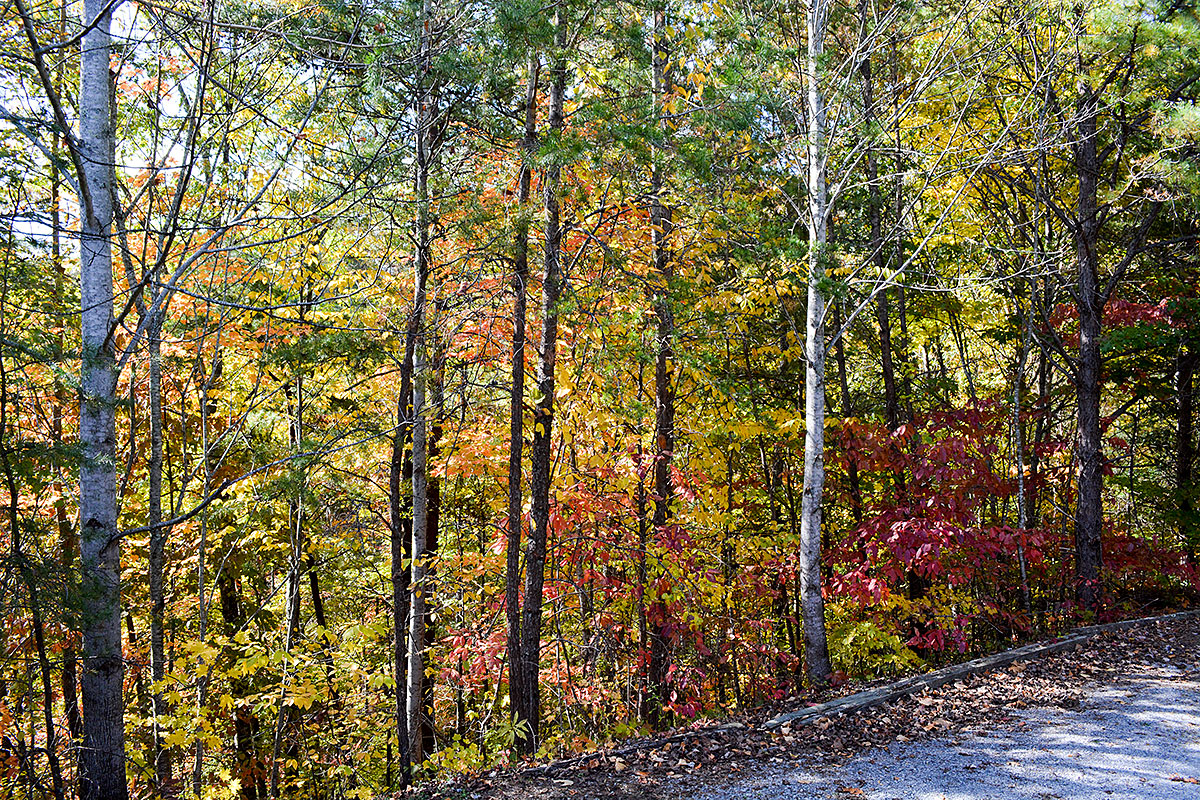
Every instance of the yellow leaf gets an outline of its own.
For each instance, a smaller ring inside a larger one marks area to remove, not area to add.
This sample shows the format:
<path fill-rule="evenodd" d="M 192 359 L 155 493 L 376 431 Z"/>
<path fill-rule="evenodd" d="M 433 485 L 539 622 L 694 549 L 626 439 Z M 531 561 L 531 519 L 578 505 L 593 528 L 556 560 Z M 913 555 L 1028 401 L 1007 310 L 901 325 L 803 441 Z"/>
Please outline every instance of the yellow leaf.
<path fill-rule="evenodd" d="M 164 743 L 169 747 L 173 747 L 182 746 L 188 743 L 189 739 L 189 735 L 186 731 L 179 730 L 169 733 L 164 739 Z"/>

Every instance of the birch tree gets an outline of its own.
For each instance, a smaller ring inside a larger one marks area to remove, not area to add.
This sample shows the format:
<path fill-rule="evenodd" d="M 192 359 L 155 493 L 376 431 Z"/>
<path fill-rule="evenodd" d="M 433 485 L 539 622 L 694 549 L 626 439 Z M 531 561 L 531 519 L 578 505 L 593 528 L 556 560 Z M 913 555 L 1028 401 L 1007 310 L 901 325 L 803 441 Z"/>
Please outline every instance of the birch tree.
<path fill-rule="evenodd" d="M 800 581 L 806 669 L 809 680 L 817 685 L 825 683 L 831 670 L 826 634 L 821 577 L 821 504 L 824 481 L 825 367 L 827 349 L 824 325 L 826 268 L 829 209 L 827 178 L 828 152 L 825 99 L 822 84 L 824 46 L 828 23 L 830 0 L 809 0 L 806 12 L 807 53 L 804 72 L 805 104 L 808 124 L 806 173 L 808 245 L 808 290 L 805 343 L 805 433 L 803 489 L 801 506 Z"/>
<path fill-rule="evenodd" d="M 124 743 L 123 657 L 122 650 L 119 545 L 116 498 L 116 358 L 114 338 L 112 236 L 114 173 L 116 143 L 112 122 L 113 85 L 110 74 L 112 5 L 101 0 L 86 0 L 83 4 L 80 74 L 78 139 L 72 147 L 81 205 L 80 264 L 82 368 L 80 378 L 80 507 L 81 585 L 89 600 L 83 631 L 81 690 L 83 705 L 83 739 L 78 755 L 81 800 L 118 800 L 127 797 Z M 37 48 L 30 28 L 31 47 Z M 58 120 L 68 130 L 65 119 Z"/>
<path fill-rule="evenodd" d="M 873 139 L 875 127 L 898 131 L 932 85 L 953 75 L 964 84 L 964 99 L 973 95 L 982 50 L 960 60 L 972 23 L 986 12 L 985 5 L 959 8 L 934 30 L 921 13 L 905 19 L 897 6 L 871 18 L 860 5 L 857 36 L 852 45 L 835 52 L 827 50 L 832 0 L 807 0 L 803 7 L 805 26 L 793 64 L 803 97 L 788 126 L 801 132 L 802 196 L 788 198 L 806 228 L 807 303 L 803 347 L 805 362 L 804 437 L 804 474 L 800 527 L 800 592 L 807 678 L 816 685 L 824 684 L 832 670 L 825 627 L 822 579 L 822 505 L 825 471 L 826 359 L 861 314 L 875 305 L 881 326 L 881 336 L 888 336 L 887 308 L 882 296 L 904 274 L 945 221 L 962 188 L 946 203 L 907 254 L 897 245 L 892 263 L 883 270 L 879 250 L 901 235 L 900 226 L 938 175 L 951 174 L 942 164 L 954 142 L 941 142 L 942 151 L 922 154 L 927 166 L 913 172 L 921 177 L 907 199 L 897 188 L 891 231 L 871 214 L 871 246 L 865 258 L 854 260 L 835 283 L 829 273 L 832 254 L 828 236 L 834 210 L 866 161 L 869 193 L 874 203 L 878 168 L 872 169 L 876 145 Z M 869 60 L 886 40 L 893 49 L 902 41 L 926 38 L 921 60 L 913 65 L 903 97 L 893 85 L 894 101 L 886 116 L 874 100 Z M 968 186 L 999 145 L 995 136 L 960 169 Z M 836 282 L 859 290 L 860 299 L 843 314 L 828 300 Z M 889 395 L 889 424 L 901 416 L 893 388 Z M 855 73 L 865 80 L 861 97 L 852 92 Z M 947 124 L 959 125 L 967 104 L 965 100 L 954 109 L 958 117 Z M 835 331 L 826 331 L 826 315 L 832 312 L 839 325 Z"/>

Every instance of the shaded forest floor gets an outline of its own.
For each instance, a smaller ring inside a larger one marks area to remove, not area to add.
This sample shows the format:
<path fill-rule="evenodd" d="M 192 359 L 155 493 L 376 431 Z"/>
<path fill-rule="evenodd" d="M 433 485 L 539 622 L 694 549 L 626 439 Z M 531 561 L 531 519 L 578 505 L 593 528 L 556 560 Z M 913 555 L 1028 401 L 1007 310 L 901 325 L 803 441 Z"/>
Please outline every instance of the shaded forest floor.
<path fill-rule="evenodd" d="M 1140 668 L 1170 666 L 1189 674 L 1196 671 L 1200 656 L 1200 619 L 1193 617 L 1101 634 L 1070 651 L 986 672 L 882 706 L 796 728 L 786 725 L 773 731 L 762 730 L 761 724 L 784 708 L 765 709 L 706 727 L 678 730 L 654 739 L 630 741 L 603 751 L 525 770 L 496 770 L 477 777 L 420 788 L 417 797 L 481 800 L 597 798 L 635 798 L 655 800 L 693 796 L 782 765 L 799 763 L 807 767 L 837 766 L 863 751 L 887 745 L 1015 724 L 1015 713 L 1024 708 L 1054 706 L 1077 709 L 1087 688 Z M 850 685 L 837 694 L 862 690 L 863 685 Z"/>

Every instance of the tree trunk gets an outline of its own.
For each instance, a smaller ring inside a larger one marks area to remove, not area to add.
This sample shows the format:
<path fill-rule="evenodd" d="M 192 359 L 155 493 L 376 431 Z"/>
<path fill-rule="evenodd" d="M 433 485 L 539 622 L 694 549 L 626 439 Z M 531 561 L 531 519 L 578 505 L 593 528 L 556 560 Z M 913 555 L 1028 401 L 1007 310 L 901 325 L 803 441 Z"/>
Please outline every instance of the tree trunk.
<path fill-rule="evenodd" d="M 418 83 L 415 113 L 416 124 L 415 181 L 416 216 L 414 222 L 416 245 L 414 257 L 414 301 L 411 326 L 413 332 L 412 451 L 412 552 L 408 656 L 407 725 L 411 760 L 414 765 L 422 763 L 421 738 L 422 684 L 425 670 L 426 578 L 426 557 L 428 530 L 428 448 L 425 404 L 428 377 L 425 310 L 431 261 L 429 180 L 433 131 L 432 92 L 425 82 L 430 70 L 431 56 L 432 0 L 424 0 L 420 20 L 420 62 L 421 76 Z"/>
<path fill-rule="evenodd" d="M 520 168 L 518 198 L 518 219 L 514 239 L 512 288 L 514 296 L 510 407 L 510 429 L 508 483 L 508 517 L 505 602 L 507 625 L 507 657 L 509 668 L 510 711 L 517 713 L 525 707 L 525 694 L 521 681 L 521 615 L 520 611 L 521 547 L 523 523 L 523 490 L 522 481 L 526 327 L 529 239 L 529 204 L 531 193 L 533 163 L 537 146 L 536 112 L 539 60 L 536 54 L 530 54 L 525 99 L 524 135 L 521 144 L 522 163 Z"/>
<path fill-rule="evenodd" d="M 303 484 L 288 501 L 289 544 L 288 571 L 285 587 L 285 618 L 284 653 L 290 653 L 301 633 L 300 594 L 301 571 L 305 562 L 304 529 Z M 296 705 L 285 701 L 286 695 L 282 697 L 274 731 L 271 764 L 271 797 L 278 798 L 281 793 L 281 769 L 286 771 L 286 776 L 295 776 L 298 768 L 287 764 L 298 760 L 298 749 L 294 738 L 300 723 L 300 711 Z M 289 447 L 293 455 L 299 454 L 303 432 L 304 391 L 302 375 L 296 375 L 284 386 L 289 420 Z M 292 678 L 290 669 L 284 669 L 282 681 L 285 692 Z M 289 737 L 285 759 L 280 757 L 285 737 Z M 207 435 L 205 438 L 206 477 L 209 473 L 207 463 Z M 203 754 L 197 742 L 197 764 Z"/>
<path fill-rule="evenodd" d="M 111 7 L 103 0 L 85 0 L 83 10 L 84 34 L 81 47 L 79 140 L 82 160 L 80 254 L 82 364 L 81 371 L 79 438 L 83 456 L 80 464 L 81 582 L 89 611 L 84 617 L 82 662 L 83 742 L 78 751 L 81 800 L 124 800 L 128 794 L 125 771 L 122 635 L 121 628 L 119 547 L 116 504 L 116 379 L 114 343 L 109 334 L 113 324 L 113 281 L 111 243 L 115 142 L 112 124 L 111 38 Z"/>
<path fill-rule="evenodd" d="M 397 783 L 389 788 L 406 789 L 411 779 L 411 757 L 407 732 L 407 695 L 408 653 L 407 641 L 411 576 L 411 502 L 407 487 L 411 486 L 410 429 L 409 423 L 412 363 L 412 330 L 406 337 L 405 355 L 401 368 L 401 391 L 397 406 L 397 425 L 393 435 L 389 474 L 389 505 L 393 630 L 393 648 L 394 690 L 396 700 L 395 717 L 397 740 Z"/>
<path fill-rule="evenodd" d="M 885 395 L 885 411 L 889 429 L 894 433 L 900 426 L 900 407 L 893 365 L 890 314 L 890 308 L 887 289 L 878 292 L 876 300 L 876 314 L 880 332 L 881 366 L 883 375 Z"/>
<path fill-rule="evenodd" d="M 806 329 L 805 460 L 801 512 L 800 576 L 801 608 L 805 642 L 805 659 L 808 678 L 815 685 L 823 685 L 831 672 L 826 636 L 821 579 L 821 505 L 824 477 L 825 370 L 824 301 L 822 285 L 825 274 L 824 264 L 829 210 L 826 177 L 825 105 L 820 83 L 821 61 L 828 16 L 828 0 L 809 0 L 807 18 L 806 94 L 808 119 L 807 173 L 809 246 L 809 273 Z"/>
<path fill-rule="evenodd" d="M 1193 383 L 1197 354 L 1190 341 L 1185 338 L 1180 344 L 1176 364 L 1175 378 L 1177 423 L 1176 428 L 1176 489 L 1178 501 L 1179 529 L 1180 539 L 1190 564 L 1196 565 L 1200 540 L 1193 500 L 1195 489 L 1193 482 L 1194 445 L 1193 440 Z"/>
<path fill-rule="evenodd" d="M 414 351 L 413 369 L 412 452 L 412 554 L 409 629 L 409 653 L 407 703 L 407 720 L 412 762 L 419 765 L 423 759 L 420 745 L 421 685 L 424 674 L 424 633 L 426 609 L 426 557 L 428 530 L 428 478 L 427 474 L 428 444 L 425 414 L 426 374 L 424 331 L 418 333 Z M 425 297 L 424 276 L 419 278 L 414 316 L 422 316 Z"/>
<path fill-rule="evenodd" d="M 252 683 L 246 675 L 230 678 L 230 689 L 235 703 L 233 711 L 234 751 L 234 775 L 239 781 L 239 795 L 242 800 L 265 800 L 268 796 L 265 783 L 266 771 L 262 762 L 258 744 L 261 736 L 261 726 L 247 697 L 252 693 Z M 225 636 L 232 639 L 245 624 L 243 605 L 239 594 L 233 559 L 226 561 L 217 582 Z"/>
<path fill-rule="evenodd" d="M 875 309 L 879 332 L 881 369 L 884 387 L 885 414 L 889 431 L 895 433 L 902 424 L 900 393 L 897 385 L 892 332 L 890 296 L 887 288 L 883 288 L 876 296 Z M 877 150 L 872 141 L 868 146 L 865 162 L 868 191 L 868 221 L 870 240 L 868 245 L 880 280 L 887 280 L 888 268 L 887 242 L 883 234 L 883 216 L 884 200 L 879 186 Z M 864 112 L 863 125 L 869 137 L 874 135 L 877 121 L 874 78 L 871 61 L 867 56 L 858 69 L 862 80 Z M 895 214 L 894 269 L 902 265 L 901 199 L 899 195 L 901 178 L 898 170 L 896 178 L 897 184 Z M 892 474 L 898 503 L 902 503 L 906 488 L 906 477 L 899 458 Z M 860 0 L 858 8 L 861 28 L 866 32 L 870 19 L 870 10 L 865 0 Z M 907 582 L 910 589 L 921 586 L 921 579 L 910 568 Z M 842 345 L 838 339 L 839 357 Z"/>
<path fill-rule="evenodd" d="M 544 177 L 545 243 L 541 307 L 542 323 L 537 374 L 538 398 L 531 447 L 531 531 L 525 554 L 525 598 L 521 628 L 521 648 L 522 690 L 526 693 L 524 706 L 517 714 L 517 719 L 528 726 L 528 734 L 518 745 L 526 753 L 536 752 L 540 739 L 539 663 L 543 589 L 550 507 L 550 487 L 552 462 L 551 441 L 554 412 L 554 373 L 556 358 L 559 296 L 562 288 L 559 189 L 561 166 L 555 161 L 547 166 Z M 565 57 L 567 33 L 564 7 L 560 2 L 555 11 L 555 47 L 549 102 L 549 125 L 552 135 L 561 133 L 564 126 L 563 110 L 567 76 Z"/>
<path fill-rule="evenodd" d="M 436 573 L 431 565 L 438 554 L 441 510 L 441 479 L 431 473 L 427 480 L 428 491 L 426 548 L 422 556 L 427 567 L 426 578 L 425 605 L 428 610 L 431 606 L 436 586 Z M 446 353 L 443 340 L 439 337 L 434 356 L 433 371 L 433 412 L 428 439 L 427 463 L 431 463 L 436 460 L 443 431 L 445 372 Z M 427 756 L 432 753 L 436 745 L 434 721 L 434 695 L 435 683 L 427 671 L 421 682 L 422 709 L 420 726 L 421 752 Z M 436 627 L 433 614 L 429 613 L 425 626 L 424 649 L 429 654 L 436 641 Z"/>
<path fill-rule="evenodd" d="M 201 452 L 203 472 L 202 494 L 206 495 L 213 489 L 214 469 L 211 454 L 214 440 L 211 433 L 211 414 L 217 407 L 210 399 L 214 391 L 220 386 L 223 370 L 222 353 L 218 337 L 214 350 L 211 370 L 201 388 L 200 401 Z M 209 611 L 207 577 L 208 509 L 200 514 L 198 550 L 196 559 L 198 638 L 202 643 L 207 641 Z M 200 797 L 203 787 L 204 741 L 198 738 L 195 743 L 192 777 L 193 794 Z M 294 449 L 298 449 L 301 435 L 303 386 L 297 378 L 295 416 L 290 423 L 290 438 Z M 204 708 L 212 664 L 205 664 L 204 656 L 198 656 L 198 663 L 209 668 L 199 672 L 196 681 L 197 708 Z M 293 554 L 303 551 L 300 518 L 297 511 L 295 518 L 295 534 L 297 538 L 293 543 Z M 293 508 L 300 509 L 299 499 L 293 501 Z"/>
<path fill-rule="evenodd" d="M 650 206 L 649 212 L 655 274 L 660 282 L 656 294 L 654 308 L 657 325 L 656 335 L 655 404 L 654 500 L 651 527 L 655 537 L 661 536 L 669 522 L 673 495 L 671 472 L 675 435 L 675 400 L 673 356 L 674 320 L 671 305 L 671 284 L 673 277 L 673 261 L 670 245 L 672 226 L 672 208 L 663 202 L 664 172 L 662 147 L 652 147 Z M 657 591 L 651 591 L 652 599 L 648 611 L 650 651 L 648 669 L 647 718 L 654 727 L 662 722 L 664 703 L 668 700 L 667 676 L 669 643 L 664 628 L 668 611 Z M 666 13 L 660 4 L 653 12 L 653 44 L 652 87 L 655 124 L 664 140 L 670 133 L 661 107 L 672 91 Z"/>
<path fill-rule="evenodd" d="M 1030 528 L 1038 528 L 1041 520 L 1041 496 L 1039 487 L 1041 472 L 1041 460 L 1040 453 L 1051 433 L 1052 390 L 1051 377 L 1051 356 L 1047 342 L 1039 335 L 1038 340 L 1038 398 L 1035 405 L 1036 415 L 1033 444 L 1030 448 L 1030 472 L 1031 478 L 1027 506 L 1029 515 L 1028 524 Z M 1040 299 L 1036 278 L 1031 285 L 1031 303 L 1030 314 L 1034 314 L 1034 308 L 1049 309 L 1051 300 L 1049 281 L 1046 280 Z"/>
<path fill-rule="evenodd" d="M 647 513 L 648 493 L 646 485 L 645 455 L 642 442 L 638 440 L 634 464 L 637 471 L 638 480 L 634 495 L 638 547 L 637 552 L 636 574 L 637 598 L 636 611 L 637 615 L 638 653 L 645 653 L 649 648 L 648 619 L 645 588 L 648 582 L 647 554 L 651 515 Z M 638 706 L 639 719 L 645 720 L 650 702 L 646 695 L 648 687 L 645 682 L 641 682 Z M 639 401 L 643 394 L 642 366 L 639 366 L 638 395 Z"/>
<path fill-rule="evenodd" d="M 901 270 L 905 264 L 904 174 L 905 170 L 902 128 L 904 98 L 901 91 L 901 58 L 899 37 L 894 31 L 889 37 L 889 53 L 892 99 L 892 131 L 894 155 L 893 238 L 892 269 Z M 910 340 L 907 324 L 907 296 L 902 275 L 896 287 L 896 313 L 899 335 L 893 339 L 892 348 L 893 360 L 901 377 L 897 391 L 898 401 L 902 406 L 901 422 L 910 421 L 914 418 L 912 380 L 909 359 Z"/>
<path fill-rule="evenodd" d="M 1083 607 L 1092 611 L 1099 611 L 1102 558 L 1101 534 L 1103 521 L 1101 427 L 1100 414 L 1102 357 L 1101 340 L 1103 301 L 1098 274 L 1098 251 L 1099 227 L 1097 189 L 1098 172 L 1097 139 L 1098 97 L 1081 79 L 1078 102 L 1078 138 L 1075 156 L 1079 188 L 1075 237 L 1078 277 L 1076 302 L 1079 319 L 1079 351 L 1076 368 L 1077 426 L 1076 458 L 1078 462 L 1075 531 L 1077 598 Z"/>
<path fill-rule="evenodd" d="M 1032 324 L 1028 315 L 1020 315 L 1018 302 L 1018 315 L 1024 329 L 1018 351 L 1014 373 L 1012 430 L 1017 474 L 1017 496 L 1018 526 L 1022 536 L 1029 526 L 1028 501 L 1025 474 L 1025 427 L 1021 417 L 1022 405 L 1022 389 L 1025 378 L 1026 361 L 1032 336 Z M 1021 580 L 1021 591 L 1023 607 L 1032 626 L 1032 605 L 1024 544 L 1018 539 L 1017 551 Z"/>
<path fill-rule="evenodd" d="M 170 784 L 172 777 L 172 764 L 170 750 L 164 746 L 163 735 L 159 720 L 167 715 L 168 711 L 161 687 L 166 671 L 164 642 L 165 594 L 163 582 L 164 554 L 167 530 L 159 525 L 163 522 L 162 505 L 163 443 L 161 377 L 161 333 L 163 322 L 162 313 L 156 312 L 150 326 L 148 341 L 150 353 L 149 376 L 150 424 L 150 456 L 148 464 L 149 491 L 147 525 L 151 527 L 149 545 L 150 635 L 150 654 L 152 678 L 156 686 L 152 693 L 154 771 L 156 784 L 155 793 L 162 795 Z"/>
<path fill-rule="evenodd" d="M 900 425 L 900 406 L 895 374 L 891 331 L 889 294 L 886 288 L 876 295 L 876 316 L 879 329 L 881 363 L 885 400 L 885 411 L 889 429 L 894 432 Z M 882 281 L 887 273 L 887 243 L 883 237 L 882 224 L 883 200 L 878 181 L 878 160 L 873 143 L 868 145 L 865 163 L 867 173 L 869 242 L 868 246 Z M 859 70 L 863 85 L 864 125 L 868 137 L 873 135 L 876 122 L 873 73 L 870 58 L 863 58 Z M 860 23 L 865 30 L 869 14 L 866 3 L 860 0 L 859 7 Z"/>
<path fill-rule="evenodd" d="M 849 387 L 844 342 L 845 336 L 839 336 L 835 344 L 835 359 L 837 366 L 842 408 L 840 413 L 843 418 L 853 417 L 854 413 L 851 395 Z M 852 454 L 847 460 L 847 475 L 852 517 L 856 526 L 863 522 L 863 503 L 861 483 L 858 467 L 858 458 Z M 833 324 L 836 331 L 841 329 L 840 305 L 835 303 L 832 309 Z"/>

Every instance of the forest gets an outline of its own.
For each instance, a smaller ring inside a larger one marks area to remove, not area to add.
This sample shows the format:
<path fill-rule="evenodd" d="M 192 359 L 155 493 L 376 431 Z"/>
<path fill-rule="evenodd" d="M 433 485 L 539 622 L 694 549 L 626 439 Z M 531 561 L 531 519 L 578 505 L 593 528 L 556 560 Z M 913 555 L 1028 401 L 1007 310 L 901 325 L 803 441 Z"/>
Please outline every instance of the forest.
<path fill-rule="evenodd" d="M 435 777 L 575 753 L 626 737 L 819 695 L 848 681 L 903 675 L 1095 622 L 1195 605 L 1200 593 L 1195 377 L 1200 346 L 1200 20 L 1191 0 L 310 0 L 4 0 L 0 66 L 0 795 L 17 798 L 379 798 Z"/>

